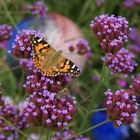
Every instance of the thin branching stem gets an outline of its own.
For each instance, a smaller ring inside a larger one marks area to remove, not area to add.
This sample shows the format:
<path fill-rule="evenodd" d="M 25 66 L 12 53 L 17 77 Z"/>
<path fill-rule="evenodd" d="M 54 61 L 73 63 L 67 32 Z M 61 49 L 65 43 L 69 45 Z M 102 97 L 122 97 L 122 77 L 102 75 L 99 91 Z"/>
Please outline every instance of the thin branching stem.
<path fill-rule="evenodd" d="M 10 71 L 11 70 L 12 71 L 16 70 L 20 68 L 20 66 L 17 66 L 13 67 L 7 70 L 0 72 L 0 74 L 4 74 Z M 1 67 L 1 66 L 0 65 L 0 67 Z"/>
<path fill-rule="evenodd" d="M 90 116 L 90 111 L 93 107 L 93 103 L 101 86 L 102 84 L 104 75 L 105 67 L 106 62 L 104 61 L 101 73 L 101 78 L 96 88 L 92 94 L 93 96 L 91 100 L 91 102 L 88 108 L 88 110 L 84 118 L 83 117 L 83 121 L 79 130 L 81 131 L 85 125 L 85 124 L 88 119 L 89 114 Z M 106 58 L 106 57 L 105 56 L 105 58 Z"/>
<path fill-rule="evenodd" d="M 12 127 L 21 134 L 26 137 L 29 138 L 29 136 L 25 133 L 20 130 L 16 127 L 9 121 L 2 116 L 0 116 L 1 119 L 5 121 L 8 125 Z M 30 139 L 31 139 L 31 138 L 30 137 Z"/>
<path fill-rule="evenodd" d="M 9 11 L 5 0 L 2 0 L 2 4 L 7 16 L 9 19 L 11 23 L 15 28 L 17 31 L 18 29 L 15 22 L 12 17 Z"/>
<path fill-rule="evenodd" d="M 104 121 L 96 125 L 90 127 L 82 131 L 75 135 L 75 137 L 80 136 L 80 135 L 90 131 L 96 128 L 109 122 L 108 118 L 107 120 Z"/>
<path fill-rule="evenodd" d="M 106 108 L 102 108 L 98 109 L 92 110 L 89 112 L 92 113 L 102 111 L 106 111 L 108 109 Z"/>

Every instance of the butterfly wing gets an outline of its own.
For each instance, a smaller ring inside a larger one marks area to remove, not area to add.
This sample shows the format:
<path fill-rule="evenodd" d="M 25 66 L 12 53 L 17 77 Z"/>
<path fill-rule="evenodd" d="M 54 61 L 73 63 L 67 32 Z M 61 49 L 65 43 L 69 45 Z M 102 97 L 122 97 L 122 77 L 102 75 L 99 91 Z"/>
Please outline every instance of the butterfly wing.
<path fill-rule="evenodd" d="M 80 75 L 80 70 L 79 69 L 73 62 L 62 55 L 60 58 L 60 60 L 61 60 L 59 64 L 60 64 L 59 71 L 61 74 L 70 75 L 76 77 Z"/>
<path fill-rule="evenodd" d="M 80 72 L 80 71 L 76 65 L 70 60 L 66 58 L 66 57 L 61 54 L 60 54 L 53 48 L 44 40 L 36 36 L 30 36 L 30 39 L 33 49 L 35 55 L 33 56 L 33 60 L 36 67 L 44 74 L 48 76 L 56 76 L 60 74 L 67 75 L 71 75 L 75 77 L 79 76 Z M 54 62 L 54 60 L 55 56 L 57 59 L 56 58 Z M 54 63 L 51 63 L 52 62 Z"/>
<path fill-rule="evenodd" d="M 48 62 L 52 54 L 56 53 L 56 50 L 51 47 L 48 43 L 48 42 L 43 39 L 40 38 L 38 36 L 32 35 L 30 36 L 30 41 L 33 49 L 34 55 L 33 55 L 33 60 L 36 67 L 39 69 L 41 72 L 47 75 L 46 73 L 48 72 L 49 74 L 48 75 L 51 75 L 51 73 L 50 73 L 51 71 L 50 71 L 50 68 L 47 68 L 48 69 L 48 71 L 44 69 L 44 66 L 46 62 Z M 49 70 L 50 72 L 48 72 Z"/>

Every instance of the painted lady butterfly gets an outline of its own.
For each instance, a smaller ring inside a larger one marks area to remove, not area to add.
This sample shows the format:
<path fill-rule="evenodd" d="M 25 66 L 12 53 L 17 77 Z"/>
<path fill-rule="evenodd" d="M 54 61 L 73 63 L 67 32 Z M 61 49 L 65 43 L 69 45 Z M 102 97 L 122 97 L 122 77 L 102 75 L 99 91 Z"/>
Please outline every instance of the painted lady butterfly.
<path fill-rule="evenodd" d="M 36 67 L 44 74 L 48 76 L 50 76 L 54 77 L 60 75 L 60 74 L 65 75 L 70 75 L 76 77 L 80 75 L 80 71 L 76 65 L 70 60 L 63 55 L 61 50 L 59 51 L 57 51 L 52 47 L 48 44 L 48 42 L 43 39 L 39 38 L 38 36 L 32 35 L 30 37 L 30 41 L 33 48 L 34 53 L 33 60 Z"/>

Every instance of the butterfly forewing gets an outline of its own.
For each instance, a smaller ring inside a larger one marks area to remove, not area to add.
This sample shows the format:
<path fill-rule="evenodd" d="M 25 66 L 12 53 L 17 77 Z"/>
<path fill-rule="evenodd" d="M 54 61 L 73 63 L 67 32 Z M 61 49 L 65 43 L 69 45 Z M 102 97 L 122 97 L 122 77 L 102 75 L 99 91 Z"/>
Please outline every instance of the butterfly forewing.
<path fill-rule="evenodd" d="M 57 51 L 52 47 L 48 44 L 48 42 L 43 39 L 42 39 L 37 36 L 32 35 L 30 36 L 30 40 L 33 50 L 34 54 L 33 59 L 35 66 L 44 74 L 48 76 L 53 76 L 53 77 L 61 74 L 66 75 L 71 75 L 75 77 L 79 76 L 80 72 L 80 71 L 76 65 L 70 60 L 68 59 L 63 55 L 62 55 L 61 51 Z"/>

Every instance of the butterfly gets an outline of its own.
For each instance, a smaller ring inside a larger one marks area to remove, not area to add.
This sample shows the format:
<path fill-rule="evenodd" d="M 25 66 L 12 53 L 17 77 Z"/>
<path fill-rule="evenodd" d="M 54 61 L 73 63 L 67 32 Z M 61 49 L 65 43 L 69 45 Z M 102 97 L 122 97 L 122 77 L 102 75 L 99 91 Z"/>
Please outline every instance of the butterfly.
<path fill-rule="evenodd" d="M 42 73 L 46 75 L 46 76 L 50 76 L 54 77 L 60 75 L 70 75 L 76 77 L 78 77 L 80 75 L 80 71 L 78 67 L 70 60 L 67 58 L 62 54 L 62 50 L 57 51 L 52 47 L 51 46 L 48 42 L 43 39 L 39 37 L 31 34 L 29 38 L 33 49 L 34 56 L 33 54 L 33 60 L 35 65 L 41 72 Z"/>
<path fill-rule="evenodd" d="M 59 91 L 56 95 L 57 99 L 67 98 L 65 97 L 70 96 L 70 93 L 68 89 L 67 88 L 63 88 L 63 89 Z"/>

